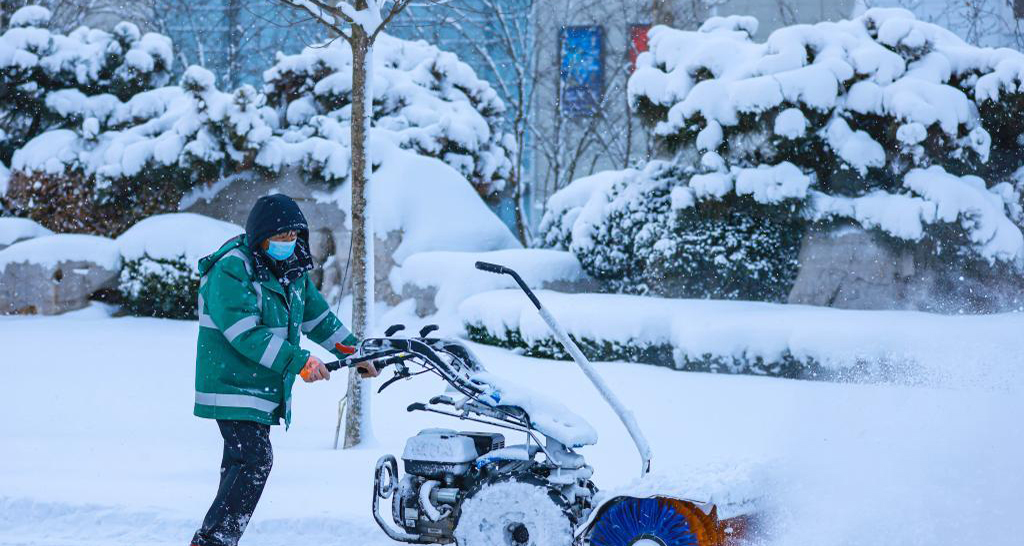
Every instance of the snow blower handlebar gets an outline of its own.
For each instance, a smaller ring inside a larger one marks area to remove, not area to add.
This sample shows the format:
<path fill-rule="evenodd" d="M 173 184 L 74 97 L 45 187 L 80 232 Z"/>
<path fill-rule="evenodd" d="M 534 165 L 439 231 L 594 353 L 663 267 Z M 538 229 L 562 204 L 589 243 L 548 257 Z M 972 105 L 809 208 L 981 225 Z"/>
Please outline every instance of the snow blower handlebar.
<path fill-rule="evenodd" d="M 343 368 L 350 368 L 354 367 L 359 368 L 359 365 L 368 361 L 375 360 L 374 364 L 378 371 L 389 365 L 398 364 L 404 361 L 408 355 L 400 354 L 394 351 L 384 353 L 374 353 L 363 356 L 328 362 L 324 365 L 329 371 L 333 372 Z"/>
<path fill-rule="evenodd" d="M 474 266 L 479 270 L 498 274 L 506 274 L 512 277 L 534 305 L 548 326 L 591 382 L 595 385 L 600 394 L 616 413 L 628 431 L 636 446 L 642 461 L 641 477 L 650 472 L 653 454 L 651 449 L 632 412 L 625 407 L 584 355 L 577 345 L 551 314 L 543 305 L 517 272 L 505 266 L 481 261 L 477 261 Z"/>

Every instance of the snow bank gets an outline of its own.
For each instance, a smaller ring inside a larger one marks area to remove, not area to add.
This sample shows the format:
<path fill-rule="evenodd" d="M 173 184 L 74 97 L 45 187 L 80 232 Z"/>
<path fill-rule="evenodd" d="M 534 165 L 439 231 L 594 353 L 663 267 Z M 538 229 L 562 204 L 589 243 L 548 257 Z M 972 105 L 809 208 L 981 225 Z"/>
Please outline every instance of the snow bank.
<path fill-rule="evenodd" d="M 454 311 L 461 302 L 473 294 L 515 286 L 515 281 L 506 275 L 498 275 L 477 270 L 474 265 L 478 260 L 505 265 L 517 271 L 531 288 L 540 288 L 559 283 L 576 283 L 588 281 L 590 277 L 585 273 L 575 256 L 569 252 L 545 249 L 520 249 L 516 248 L 486 252 L 425 252 L 411 255 L 402 262 L 401 266 L 392 269 L 389 279 L 396 294 L 403 294 L 408 288 L 437 290 L 433 300 L 437 309 L 443 311 Z"/>
<path fill-rule="evenodd" d="M 94 263 L 108 270 L 119 270 L 121 266 L 121 256 L 117 244 L 114 240 L 98 236 L 79 234 L 58 234 L 39 237 L 17 243 L 0 251 L 0 270 L 6 269 L 7 264 L 18 263 L 27 263 L 38 264 L 52 268 L 61 262 L 76 261 L 86 261 Z"/>
<path fill-rule="evenodd" d="M 52 235 L 52 231 L 29 219 L 12 217 L 0 217 L 0 247 L 7 246 L 19 241 L 43 236 Z"/>
<path fill-rule="evenodd" d="M 857 311 L 805 306 L 732 301 L 679 300 L 612 294 L 567 294 L 540 290 L 539 297 L 571 335 L 590 344 L 614 344 L 638 347 L 664 347 L 671 350 L 671 362 L 652 362 L 691 370 L 699 363 L 713 362 L 718 371 L 737 372 L 742 363 L 783 364 L 787 362 L 813 363 L 826 371 L 841 372 L 864 366 L 896 366 L 898 374 L 922 366 L 936 377 L 959 376 L 958 361 L 984 354 L 999 355 L 999 359 L 1017 365 L 1024 362 L 1024 346 L 1015 341 L 1024 327 L 1024 313 L 975 316 L 947 316 L 907 311 Z M 520 291 L 504 290 L 473 295 L 461 304 L 457 312 L 467 327 L 481 328 L 496 339 L 505 339 L 511 331 L 527 346 L 551 342 L 553 336 L 525 296 Z"/>
<path fill-rule="evenodd" d="M 214 252 L 226 241 L 245 231 L 240 226 L 192 213 L 173 213 L 153 216 L 139 222 L 117 238 L 116 242 L 124 259 L 131 260 L 146 256 L 157 259 L 176 260 L 183 256 L 192 267 L 197 271 L 199 259 Z"/>
<path fill-rule="evenodd" d="M 472 347 L 490 371 L 556 399 L 591 420 L 601 441 L 583 450 L 601 493 L 665 491 L 700 500 L 714 500 L 725 518 L 748 491 L 768 498 L 793 533 L 770 534 L 765 544 L 788 546 L 829 546 L 880 543 L 885 546 L 1015 545 L 1022 532 L 1024 475 L 1019 470 L 1023 442 L 1021 383 L 1006 382 L 996 390 L 841 384 L 702 374 L 680 374 L 658 367 L 599 362 L 595 366 L 634 413 L 656 452 L 651 487 L 629 483 L 636 477 L 635 452 L 628 434 L 574 365 L 522 357 L 497 348 Z M 196 322 L 63 315 L 58 317 L 0 317 L 0 339 L 8 363 L 34 362 L 42 346 L 60 381 L 40 382 L 38 366 L 18 365 L 4 367 L 10 407 L 32 409 L 0 422 L 0 437 L 9 438 L 0 467 L 0 543 L 33 546 L 179 545 L 193 533 L 213 494 L 223 445 L 214 423 L 190 416 L 193 391 L 195 355 Z M 444 384 L 427 375 L 398 383 L 376 397 L 372 416 L 377 443 L 362 449 L 331 450 L 330 439 L 339 397 L 338 388 L 295 389 L 295 422 L 287 434 L 274 431 L 275 477 L 250 525 L 245 539 L 250 546 L 341 543 L 365 546 L 394 546 L 374 522 L 366 502 L 375 461 L 385 453 L 400 453 L 406 439 L 424 428 L 459 425 L 439 415 L 405 411 L 410 401 L 434 397 Z M 124 373 L 124 360 L 110 357 L 113 346 L 123 354 L 147 355 L 147 366 L 131 374 Z M 989 368 L 994 362 L 976 358 L 960 365 L 973 370 Z M 522 435 L 505 432 L 508 443 L 522 443 Z M 338 472 L 310 473 L 311 468 L 339 468 Z M 141 372 L 148 387 L 139 389 Z"/>
<path fill-rule="evenodd" d="M 373 173 L 369 184 L 374 229 L 378 238 L 386 238 L 391 232 L 402 232 L 402 240 L 391 258 L 400 265 L 412 254 L 430 251 L 484 251 L 515 248 L 522 246 L 504 223 L 490 210 L 461 174 L 440 160 L 401 149 L 389 142 L 378 138 L 374 142 L 374 160 L 381 165 Z M 335 202 L 346 213 L 347 221 L 351 219 L 351 183 L 347 181 L 331 192 L 314 195 L 322 202 Z"/>

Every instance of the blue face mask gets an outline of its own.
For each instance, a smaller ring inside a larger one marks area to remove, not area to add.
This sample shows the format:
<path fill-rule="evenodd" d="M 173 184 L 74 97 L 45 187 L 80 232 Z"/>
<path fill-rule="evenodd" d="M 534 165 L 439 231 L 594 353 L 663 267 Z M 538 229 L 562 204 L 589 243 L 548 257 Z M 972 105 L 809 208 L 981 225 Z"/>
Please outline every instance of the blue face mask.
<path fill-rule="evenodd" d="M 283 242 L 270 240 L 269 245 L 266 251 L 267 255 L 276 260 L 280 261 L 289 258 L 294 252 L 297 241 Z"/>

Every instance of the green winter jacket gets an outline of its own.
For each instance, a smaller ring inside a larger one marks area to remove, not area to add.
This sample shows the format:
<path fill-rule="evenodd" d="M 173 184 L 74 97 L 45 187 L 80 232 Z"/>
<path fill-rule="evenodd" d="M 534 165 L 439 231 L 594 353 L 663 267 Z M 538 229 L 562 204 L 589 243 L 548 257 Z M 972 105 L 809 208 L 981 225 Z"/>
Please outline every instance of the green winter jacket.
<path fill-rule="evenodd" d="M 299 348 L 300 332 L 342 360 L 346 355 L 335 349 L 335 344 L 354 345 L 357 340 L 332 312 L 323 297 L 304 272 L 287 290 L 272 274 L 264 281 L 255 280 L 245 234 L 227 241 L 217 252 L 200 260 L 199 325 L 195 386 L 196 390 L 194 414 L 203 418 L 253 421 L 276 426 L 282 418 L 289 424 L 291 417 L 291 389 L 297 375 L 305 365 L 310 352 Z"/>

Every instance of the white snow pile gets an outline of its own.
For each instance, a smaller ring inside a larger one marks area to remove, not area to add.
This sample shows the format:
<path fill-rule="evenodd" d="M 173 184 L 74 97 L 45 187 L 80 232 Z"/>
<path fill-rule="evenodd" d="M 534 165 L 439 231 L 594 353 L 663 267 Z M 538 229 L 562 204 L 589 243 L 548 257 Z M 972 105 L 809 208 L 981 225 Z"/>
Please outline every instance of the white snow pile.
<path fill-rule="evenodd" d="M 13 217 L 0 217 L 0 248 L 14 244 L 20 241 L 53 234 L 52 231 L 29 219 Z"/>
<path fill-rule="evenodd" d="M 486 196 L 503 190 L 510 173 L 514 140 L 501 129 L 504 104 L 486 81 L 477 77 L 472 68 L 454 55 L 422 41 L 408 41 L 380 33 L 373 48 L 372 89 L 374 100 L 372 125 L 375 131 L 399 146 L 440 159 L 460 172 Z M 325 179 L 344 179 L 349 175 L 348 127 L 351 119 L 352 55 L 347 40 L 334 40 L 328 44 L 306 48 L 297 55 L 279 55 L 277 63 L 264 73 L 265 91 L 279 111 L 282 129 L 280 135 L 259 155 L 258 163 L 275 169 L 283 164 L 305 164 L 321 173 Z"/>
<path fill-rule="evenodd" d="M 595 500 L 597 504 L 620 495 L 641 498 L 665 496 L 689 500 L 701 504 L 711 503 L 715 506 L 721 519 L 758 513 L 772 506 L 766 494 L 766 485 L 772 483 L 766 476 L 770 461 L 730 460 L 726 462 L 708 463 L 681 473 L 675 472 L 655 471 L 622 486 L 601 490 Z"/>
<path fill-rule="evenodd" d="M 640 347 L 670 347 L 673 361 L 661 364 L 689 370 L 692 363 L 715 361 L 719 363 L 718 371 L 735 373 L 742 370 L 730 368 L 745 363 L 815 362 L 826 370 L 841 371 L 864 365 L 894 365 L 909 371 L 913 366 L 932 374 L 929 378 L 956 378 L 971 373 L 965 380 L 973 381 L 990 370 L 962 370 L 958 364 L 967 360 L 982 361 L 990 354 L 994 362 L 1009 362 L 1012 367 L 1024 361 L 1024 347 L 1016 341 L 1024 324 L 1024 313 L 971 316 L 948 316 L 906 311 L 858 311 L 806 306 L 732 301 L 670 299 L 612 294 L 568 294 L 540 290 L 537 296 L 572 336 L 587 343 Z M 503 290 L 474 295 L 461 303 L 458 312 L 465 325 L 484 329 L 491 336 L 501 340 L 514 331 L 528 347 L 541 343 L 553 343 L 553 336 L 530 302 L 517 290 Z"/>
<path fill-rule="evenodd" d="M 575 256 L 569 252 L 547 249 L 529 249 L 514 248 L 485 252 L 456 252 L 446 251 L 424 252 L 411 255 L 391 271 L 389 280 L 395 293 L 406 296 L 418 290 L 434 290 L 433 301 L 436 309 L 442 312 L 453 312 L 461 302 L 471 295 L 498 289 L 516 287 L 515 281 L 511 277 L 477 270 L 474 263 L 481 261 L 504 265 L 517 271 L 531 288 L 557 288 L 561 285 L 586 282 L 591 279 L 583 270 Z"/>
<path fill-rule="evenodd" d="M 63 262 L 81 261 L 94 263 L 107 270 L 118 271 L 121 266 L 121 256 L 115 241 L 104 237 L 81 234 L 57 234 L 38 237 L 16 243 L 0 251 L 0 271 L 4 271 L 9 264 L 26 263 L 41 265 L 45 267 L 54 267 Z"/>
<path fill-rule="evenodd" d="M 947 0 L 857 0 L 854 4 L 853 15 L 861 15 L 866 9 L 878 7 L 903 8 L 911 10 L 918 19 L 934 23 L 949 29 L 969 42 L 989 47 L 1003 47 L 1020 48 L 1022 35 L 1015 3 L 1003 0 L 974 0 L 970 3 L 951 3 Z"/>
<path fill-rule="evenodd" d="M 145 257 L 166 260 L 176 260 L 182 258 L 198 272 L 198 262 L 201 258 L 213 253 L 227 240 L 245 231 L 240 226 L 193 213 L 171 213 L 152 216 L 136 224 L 116 239 L 121 254 L 125 260 L 133 260 Z"/>
<path fill-rule="evenodd" d="M 486 205 L 461 174 L 442 161 L 402 149 L 378 134 L 372 139 L 373 156 L 381 163 L 371 176 L 369 185 L 374 229 L 378 238 L 385 239 L 394 232 L 401 232 L 401 241 L 391 258 L 400 265 L 412 254 L 433 251 L 470 251 L 474 252 L 518 248 L 522 246 L 509 229 Z M 351 186 L 348 180 L 330 192 L 316 195 L 323 202 L 335 202 L 346 214 L 346 222 L 351 222 Z"/>

